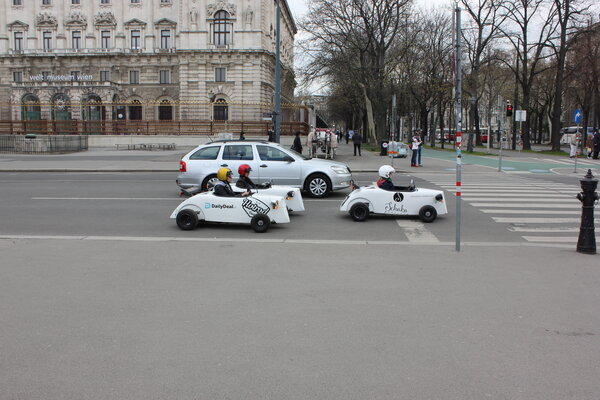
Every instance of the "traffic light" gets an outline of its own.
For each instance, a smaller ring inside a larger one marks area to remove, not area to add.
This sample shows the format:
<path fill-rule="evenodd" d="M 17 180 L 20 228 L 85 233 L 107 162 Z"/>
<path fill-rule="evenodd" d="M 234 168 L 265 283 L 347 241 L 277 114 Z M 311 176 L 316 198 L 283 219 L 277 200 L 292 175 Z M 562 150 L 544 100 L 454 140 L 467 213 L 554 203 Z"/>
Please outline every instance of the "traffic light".
<path fill-rule="evenodd" d="M 513 105 L 511 105 L 509 100 L 507 100 L 506 115 L 507 117 L 511 117 L 513 114 Z"/>

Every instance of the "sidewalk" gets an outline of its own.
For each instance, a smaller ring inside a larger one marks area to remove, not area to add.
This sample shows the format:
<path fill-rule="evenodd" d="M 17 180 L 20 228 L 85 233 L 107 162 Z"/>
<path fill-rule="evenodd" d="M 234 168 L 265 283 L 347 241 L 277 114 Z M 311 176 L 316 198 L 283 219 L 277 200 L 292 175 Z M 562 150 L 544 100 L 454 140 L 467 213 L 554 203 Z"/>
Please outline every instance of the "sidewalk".
<path fill-rule="evenodd" d="M 132 150 L 117 150 L 113 148 L 92 148 L 84 152 L 64 154 L 0 154 L 0 172 L 177 172 L 179 168 L 179 160 L 193 147 L 181 147 L 175 150 L 160 150 L 154 151 Z M 370 151 L 363 149 L 362 156 L 353 156 L 353 142 L 347 144 L 343 141 L 338 147 L 335 161 L 346 163 L 353 172 L 376 172 L 382 164 L 391 164 L 400 173 L 406 173 L 417 174 L 423 171 L 442 170 L 455 167 L 455 152 L 450 150 L 452 145 L 446 144 L 446 151 L 424 147 L 423 152 L 423 168 L 410 168 L 410 151 L 408 158 L 401 158 L 393 159 L 379 155 L 379 151 Z M 518 152 L 510 150 L 502 152 L 505 160 L 516 160 L 536 156 L 536 153 L 526 152 Z M 287 149 L 292 144 L 293 137 L 284 137 L 282 143 Z M 468 161 L 469 154 L 463 151 L 464 157 L 464 165 L 468 167 Z M 547 158 L 563 159 L 559 156 L 543 155 Z M 206 139 L 200 138 L 197 143 L 202 144 Z M 319 158 L 323 158 L 323 154 L 319 152 Z M 308 151 L 304 146 L 304 155 Z M 483 157 L 496 157 L 492 155 Z"/>

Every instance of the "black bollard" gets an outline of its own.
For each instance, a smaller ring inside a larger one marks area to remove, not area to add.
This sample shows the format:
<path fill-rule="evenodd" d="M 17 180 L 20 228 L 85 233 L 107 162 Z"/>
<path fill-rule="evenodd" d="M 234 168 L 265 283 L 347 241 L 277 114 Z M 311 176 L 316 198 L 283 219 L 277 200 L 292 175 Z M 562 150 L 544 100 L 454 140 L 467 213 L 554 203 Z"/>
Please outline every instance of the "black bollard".
<path fill-rule="evenodd" d="M 577 246 L 577 252 L 588 254 L 596 254 L 596 245 L 594 223 L 594 203 L 600 198 L 596 190 L 598 184 L 598 180 L 594 178 L 590 169 L 589 169 L 584 179 L 580 180 L 582 191 L 576 196 L 582 203 L 582 213 L 580 231 Z"/>

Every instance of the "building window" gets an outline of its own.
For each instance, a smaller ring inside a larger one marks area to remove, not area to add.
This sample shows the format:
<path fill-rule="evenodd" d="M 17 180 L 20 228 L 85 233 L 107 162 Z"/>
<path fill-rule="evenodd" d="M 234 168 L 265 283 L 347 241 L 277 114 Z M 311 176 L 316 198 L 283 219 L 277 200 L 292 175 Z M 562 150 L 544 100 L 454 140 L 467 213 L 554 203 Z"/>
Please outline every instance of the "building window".
<path fill-rule="evenodd" d="M 215 68 L 215 81 L 218 82 L 225 82 L 226 80 L 226 68 Z"/>
<path fill-rule="evenodd" d="M 43 81 L 47 81 L 49 74 L 50 76 L 50 71 L 42 71 L 41 74 L 42 75 L 42 79 Z"/>
<path fill-rule="evenodd" d="M 80 73 L 80 71 L 71 71 L 71 76 L 73 81 L 79 81 Z"/>
<path fill-rule="evenodd" d="M 71 0 L 71 4 L 76 5 L 80 4 L 80 0 Z"/>
<path fill-rule="evenodd" d="M 81 47 L 81 31 L 73 31 L 72 34 L 72 48 L 75 49 L 80 49 Z"/>
<path fill-rule="evenodd" d="M 131 0 L 131 3 L 134 4 L 140 3 L 140 0 Z"/>
<path fill-rule="evenodd" d="M 46 52 L 47 51 L 52 49 L 52 32 L 45 31 L 44 33 L 43 31 L 43 48 Z"/>
<path fill-rule="evenodd" d="M 14 47 L 15 51 L 22 51 L 23 49 L 23 32 L 15 32 L 14 35 Z"/>
<path fill-rule="evenodd" d="M 18 6 L 22 5 L 22 0 L 13 0 L 13 4 L 14 6 Z"/>
<path fill-rule="evenodd" d="M 23 73 L 20 71 L 16 71 L 14 72 L 13 73 L 13 78 L 14 82 L 19 83 L 21 83 L 23 80 Z"/>
<path fill-rule="evenodd" d="M 163 49 L 167 49 L 171 48 L 171 31 L 169 30 L 161 30 L 161 41 L 160 48 Z"/>
<path fill-rule="evenodd" d="M 51 0 L 42 0 L 42 5 L 51 5 Z"/>
<path fill-rule="evenodd" d="M 171 76 L 170 72 L 172 71 L 168 70 L 160 70 L 160 77 L 159 77 L 161 85 L 162 84 L 170 84 L 171 82 L 170 76 Z"/>
<path fill-rule="evenodd" d="M 171 2 L 171 0 L 161 0 L 161 3 L 164 4 L 170 4 Z"/>
<path fill-rule="evenodd" d="M 214 109 L 214 120 L 221 120 L 223 121 L 228 120 L 228 107 L 226 101 L 223 99 L 219 99 L 215 102 Z"/>
<path fill-rule="evenodd" d="M 136 70 L 131 70 L 130 73 L 130 84 L 139 84 L 140 82 L 140 71 Z"/>
<path fill-rule="evenodd" d="M 110 4 L 110 0 L 101 0 L 101 4 Z"/>
<path fill-rule="evenodd" d="M 229 15 L 226 11 L 222 10 L 215 13 L 214 28 L 214 34 L 213 41 L 215 45 L 220 46 L 224 46 L 228 44 L 230 40 L 230 30 Z"/>
<path fill-rule="evenodd" d="M 100 80 L 101 82 L 105 82 L 110 81 L 110 71 L 106 70 L 102 70 L 101 72 L 100 70 Z"/>
<path fill-rule="evenodd" d="M 101 31 L 101 48 L 104 49 L 109 49 L 110 47 L 110 31 Z"/>
<path fill-rule="evenodd" d="M 131 49 L 138 50 L 141 48 L 141 31 L 139 30 L 134 30 L 132 31 L 131 32 Z"/>

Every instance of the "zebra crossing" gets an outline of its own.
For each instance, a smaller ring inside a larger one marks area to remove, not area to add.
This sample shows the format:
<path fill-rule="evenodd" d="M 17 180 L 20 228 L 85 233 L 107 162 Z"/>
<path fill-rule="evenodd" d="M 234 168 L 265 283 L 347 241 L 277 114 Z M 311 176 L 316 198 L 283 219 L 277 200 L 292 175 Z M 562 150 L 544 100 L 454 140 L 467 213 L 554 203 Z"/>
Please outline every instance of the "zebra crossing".
<path fill-rule="evenodd" d="M 519 235 L 527 242 L 550 244 L 554 243 L 561 244 L 576 243 L 578 239 L 581 211 L 581 204 L 575 197 L 581 190 L 578 185 L 545 181 L 507 174 L 496 177 L 490 182 L 489 176 L 482 175 L 478 177 L 468 178 L 461 186 L 461 196 L 462 200 L 490 217 L 494 222 L 505 225 L 508 230 Z M 454 194 L 456 190 L 454 174 L 424 174 L 420 177 Z M 600 219 L 596 217 L 595 224 L 599 223 Z"/>

